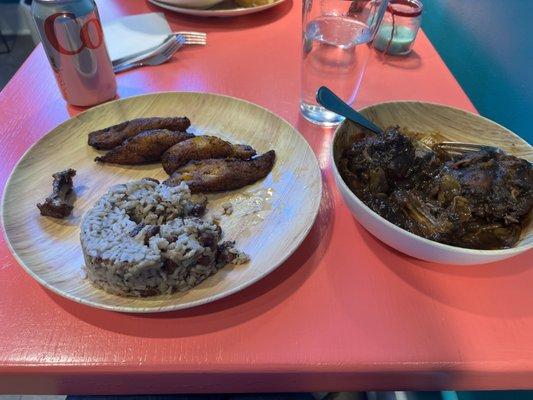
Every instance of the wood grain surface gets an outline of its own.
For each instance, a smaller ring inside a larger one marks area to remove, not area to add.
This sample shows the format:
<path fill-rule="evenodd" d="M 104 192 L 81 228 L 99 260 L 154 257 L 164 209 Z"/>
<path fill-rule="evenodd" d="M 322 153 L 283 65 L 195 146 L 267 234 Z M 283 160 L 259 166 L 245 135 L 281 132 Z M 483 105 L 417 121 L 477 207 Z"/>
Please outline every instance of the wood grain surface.
<path fill-rule="evenodd" d="M 322 189 L 321 178 L 316 157 L 303 137 L 287 123 L 272 113 L 256 105 L 225 96 L 195 93 L 161 93 L 114 101 L 92 109 L 60 125 L 32 146 L 15 168 L 6 187 L 3 205 L 4 226 L 8 241 L 16 256 L 29 274 L 51 290 L 74 301 L 104 309 L 126 312 L 160 312 L 186 308 L 216 300 L 248 286 L 268 274 L 290 256 L 303 240 L 311 227 L 318 211 Z M 83 214 L 113 185 L 147 177 L 164 180 L 167 176 L 160 163 L 132 166 L 95 163 L 94 158 L 100 153 L 87 145 L 87 133 L 134 118 L 160 116 L 179 116 L 186 115 L 192 122 L 190 132 L 217 136 L 234 143 L 250 144 L 261 154 L 273 148 L 278 158 L 272 171 L 265 179 L 238 190 L 209 195 L 208 215 L 222 215 L 222 204 L 230 202 L 235 210 L 231 215 L 219 217 L 225 240 L 235 240 L 238 248 L 250 256 L 251 262 L 241 265 L 229 265 L 194 288 L 186 292 L 142 298 L 122 297 L 110 294 L 94 287 L 84 276 L 82 268 L 84 262 L 79 240 L 79 228 Z M 65 220 L 41 216 L 35 205 L 43 200 L 51 191 L 51 174 L 71 167 L 78 171 L 74 180 L 76 197 L 73 214 Z"/>

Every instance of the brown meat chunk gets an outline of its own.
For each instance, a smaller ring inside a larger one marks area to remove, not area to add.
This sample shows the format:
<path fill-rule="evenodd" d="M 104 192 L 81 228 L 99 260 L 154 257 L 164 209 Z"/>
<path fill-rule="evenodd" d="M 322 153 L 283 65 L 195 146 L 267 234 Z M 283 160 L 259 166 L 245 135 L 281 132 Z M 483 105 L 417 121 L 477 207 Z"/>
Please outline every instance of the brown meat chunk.
<path fill-rule="evenodd" d="M 185 117 L 153 117 L 151 118 L 140 118 L 131 120 L 96 131 L 90 132 L 88 136 L 88 144 L 96 149 L 105 150 L 112 149 L 121 144 L 126 140 L 144 131 L 150 130 L 161 129 L 184 132 L 190 125 L 189 119 Z"/>
<path fill-rule="evenodd" d="M 213 159 L 198 161 L 192 161 L 175 171 L 164 183 L 170 186 L 175 186 L 183 181 L 187 183 L 192 193 L 205 192 L 216 192 L 237 189 L 255 182 L 265 177 L 272 170 L 275 160 L 275 153 L 273 149 L 264 154 L 249 160 L 225 159 Z"/>
<path fill-rule="evenodd" d="M 168 174 L 172 174 L 175 170 L 193 160 L 215 159 L 222 158 L 234 158 L 246 160 L 254 156 L 256 152 L 252 147 L 245 145 L 235 145 L 214 136 L 198 136 L 179 143 L 171 147 L 163 154 L 162 159 L 163 167 Z"/>
<path fill-rule="evenodd" d="M 53 175 L 54 180 L 52 185 L 53 189 L 51 195 L 47 197 L 44 203 L 36 204 L 40 211 L 41 215 L 45 216 L 49 216 L 57 218 L 64 218 L 70 215 L 73 208 L 72 201 L 72 196 L 71 196 L 73 184 L 72 177 L 76 175 L 76 171 L 73 169 L 68 169 L 54 174 Z"/>
<path fill-rule="evenodd" d="M 463 196 L 470 200 L 474 215 L 487 219 L 491 222 L 497 220 L 509 222 L 518 222 L 520 218 L 528 214 L 533 205 L 533 168 L 529 162 L 507 154 L 490 151 L 479 151 L 466 154 L 458 160 L 453 160 L 444 164 L 439 175 L 436 179 L 438 183 L 448 176 L 457 182 Z"/>
<path fill-rule="evenodd" d="M 354 142 L 346 149 L 338 164 L 342 175 L 348 185 L 360 199 L 378 214 L 400 227 L 420 236 L 443 243 L 469 248 L 488 249 L 510 248 L 520 240 L 521 225 L 533 208 L 533 166 L 527 161 L 499 151 L 481 150 L 454 156 L 449 154 L 436 153 L 430 150 L 417 151 L 417 141 L 403 134 L 396 128 L 390 128 L 382 135 L 368 135 Z"/>
<path fill-rule="evenodd" d="M 193 135 L 185 132 L 176 132 L 164 129 L 145 131 L 127 140 L 122 144 L 111 150 L 103 156 L 95 158 L 95 161 L 119 164 L 137 164 L 158 161 L 163 153 L 170 147 L 184 140 L 190 139 Z"/>

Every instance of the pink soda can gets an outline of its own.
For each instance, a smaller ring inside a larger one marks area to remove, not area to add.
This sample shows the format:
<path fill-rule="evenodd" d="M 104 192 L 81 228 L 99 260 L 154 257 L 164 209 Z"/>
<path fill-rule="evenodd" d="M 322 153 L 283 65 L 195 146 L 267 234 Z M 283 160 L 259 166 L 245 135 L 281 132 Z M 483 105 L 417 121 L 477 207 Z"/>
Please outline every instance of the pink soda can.
<path fill-rule="evenodd" d="M 102 28 L 97 8 L 94 0 L 34 0 L 32 4 L 32 14 L 45 51 L 63 97 L 69 104 L 83 107 L 95 105 L 116 98 L 116 83 L 112 65 L 106 47 Z"/>

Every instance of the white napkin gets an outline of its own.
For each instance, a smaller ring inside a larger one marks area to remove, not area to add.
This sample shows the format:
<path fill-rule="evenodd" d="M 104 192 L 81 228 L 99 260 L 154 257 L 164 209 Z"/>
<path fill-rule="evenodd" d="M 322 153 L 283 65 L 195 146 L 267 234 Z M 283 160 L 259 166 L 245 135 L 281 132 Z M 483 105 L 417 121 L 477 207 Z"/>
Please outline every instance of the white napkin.
<path fill-rule="evenodd" d="M 153 49 L 163 43 L 164 40 L 172 31 L 165 18 L 163 13 L 148 13 L 123 17 L 103 25 L 103 29 L 107 48 L 112 61 L 122 58 L 135 56 Z"/>

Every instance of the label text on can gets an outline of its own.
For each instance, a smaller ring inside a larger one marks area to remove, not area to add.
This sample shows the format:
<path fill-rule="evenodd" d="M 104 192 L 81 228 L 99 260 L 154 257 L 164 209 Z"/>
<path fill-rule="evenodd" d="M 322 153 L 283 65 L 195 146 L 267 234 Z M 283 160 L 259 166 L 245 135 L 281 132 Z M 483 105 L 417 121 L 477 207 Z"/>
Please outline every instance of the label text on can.
<path fill-rule="evenodd" d="M 65 17 L 75 21 L 77 17 L 71 13 L 56 13 L 47 17 L 44 22 L 44 28 L 46 36 L 53 48 L 60 53 L 67 55 L 74 55 L 79 53 L 86 47 L 90 49 L 96 49 L 103 43 L 103 34 L 102 27 L 99 20 L 92 18 L 86 21 L 82 26 L 80 30 L 80 34 L 81 46 L 75 50 L 70 50 L 65 48 L 60 44 L 55 32 L 54 25 L 57 18 L 61 17 Z M 94 42 L 89 33 L 90 26 L 92 25 L 97 35 L 96 42 Z"/>

